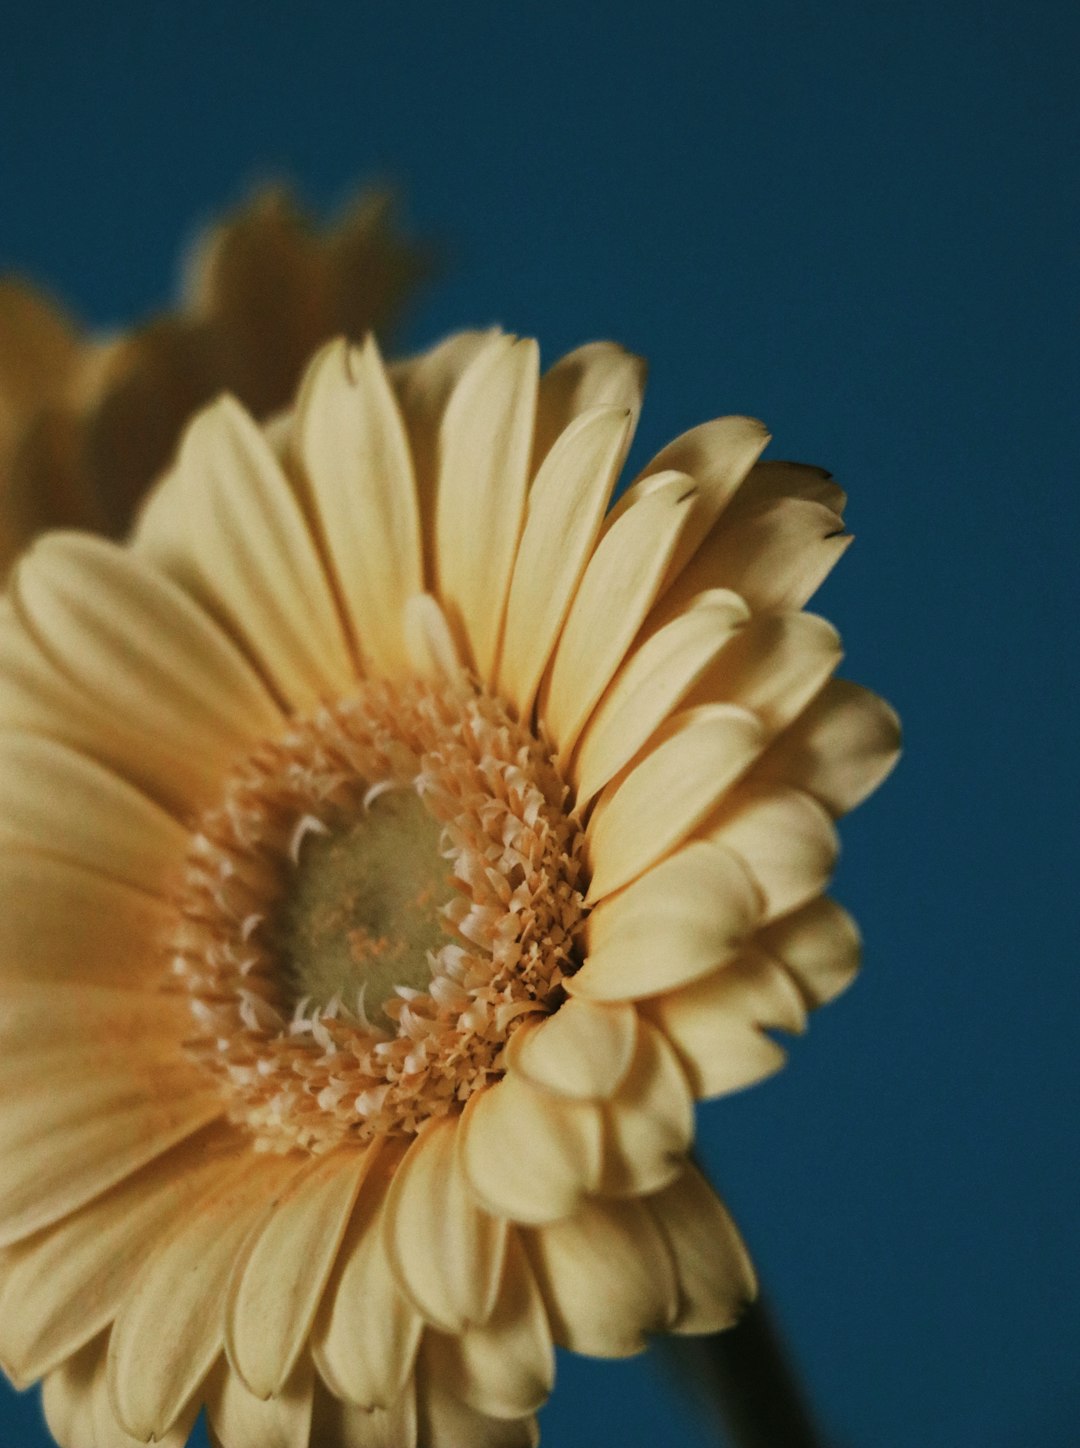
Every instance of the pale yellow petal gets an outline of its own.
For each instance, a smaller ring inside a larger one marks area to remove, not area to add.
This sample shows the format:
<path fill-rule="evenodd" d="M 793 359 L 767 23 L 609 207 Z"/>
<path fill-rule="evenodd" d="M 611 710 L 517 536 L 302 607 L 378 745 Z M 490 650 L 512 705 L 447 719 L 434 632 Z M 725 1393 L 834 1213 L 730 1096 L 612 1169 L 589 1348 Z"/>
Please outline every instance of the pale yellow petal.
<path fill-rule="evenodd" d="M 731 853 L 707 841 L 694 841 L 594 908 L 587 923 L 585 964 L 565 985 L 571 995 L 596 1000 L 629 1000 L 670 990 L 704 975 L 735 956 L 760 919 L 760 898 L 744 866 Z"/>
<path fill-rule="evenodd" d="M 106 1373 L 106 1338 L 102 1336 L 84 1347 L 46 1377 L 42 1402 L 48 1427 L 62 1448 L 143 1448 L 143 1440 L 131 1437 L 116 1418 L 110 1399 Z M 197 1415 L 198 1402 L 191 1400 L 169 1432 L 156 1441 L 164 1448 L 185 1448 Z"/>
<path fill-rule="evenodd" d="M 691 512 L 695 493 L 693 481 L 681 474 L 672 473 L 654 480 L 654 487 L 605 532 L 587 566 L 569 612 L 540 700 L 540 716 L 561 757 L 567 761 L 585 723 L 613 676 L 656 597 Z"/>
<path fill-rule="evenodd" d="M 759 935 L 759 944 L 784 965 L 797 982 L 809 1006 L 817 1007 L 834 998 L 850 984 L 858 970 L 861 956 L 861 941 L 857 926 L 849 914 L 831 899 L 820 898 L 772 924 Z"/>
<path fill-rule="evenodd" d="M 355 681 L 355 667 L 335 599 L 303 512 L 261 430 L 235 400 L 225 396 L 197 416 L 185 434 L 174 471 L 161 484 L 146 507 L 135 536 L 135 547 L 179 583 L 238 643 L 280 700 L 292 707 L 306 708 L 347 691 Z"/>
<path fill-rule="evenodd" d="M 205 1391 L 211 1442 L 222 1448 L 309 1448 L 311 1426 L 314 1377 L 309 1356 L 305 1354 L 296 1365 L 287 1383 L 271 1397 L 263 1400 L 251 1393 L 236 1371 L 223 1359 L 208 1381 Z"/>
<path fill-rule="evenodd" d="M 689 1163 L 680 1177 L 647 1203 L 666 1240 L 674 1260 L 679 1289 L 679 1311 L 669 1330 L 676 1333 L 703 1334 L 716 1333 L 734 1325 L 757 1295 L 757 1284 L 751 1260 L 733 1221 L 715 1192 L 696 1167 Z"/>
<path fill-rule="evenodd" d="M 748 783 L 702 826 L 701 835 L 735 854 L 746 866 L 761 893 L 764 903 L 763 922 L 791 911 L 821 893 L 831 876 L 839 849 L 839 838 L 828 812 L 810 795 L 794 789 L 762 790 Z"/>
<path fill-rule="evenodd" d="M 0 998 L 0 1062 L 16 1064 L 37 1053 L 74 1048 L 92 1041 L 106 1060 L 111 1053 L 159 1049 L 166 1044 L 175 1045 L 190 1028 L 191 1015 L 186 998 L 159 990 L 126 989 L 80 981 L 77 991 L 62 983 L 45 981 L 32 977 L 22 980 L 5 980 Z"/>
<path fill-rule="evenodd" d="M 480 1323 L 489 1319 L 497 1294 L 507 1237 L 507 1222 L 480 1209 L 469 1187 L 459 1152 L 460 1118 L 432 1119 L 412 1144 L 394 1178 L 383 1214 L 383 1240 L 398 1283 L 428 1322 L 450 1331 L 457 1331 L 466 1323 Z"/>
<path fill-rule="evenodd" d="M 475 1411 L 497 1419 L 517 1419 L 533 1413 L 544 1404 L 552 1388 L 555 1371 L 553 1344 L 545 1306 L 523 1247 L 515 1234 L 509 1240 L 501 1288 L 490 1320 L 483 1327 L 471 1327 L 459 1334 L 428 1333 L 425 1345 L 425 1360 L 431 1372 L 454 1386 L 454 1391 Z"/>
<path fill-rule="evenodd" d="M 376 1146 L 361 1150 L 343 1150 L 315 1158 L 269 1206 L 238 1261 L 228 1295 L 226 1337 L 229 1360 L 249 1390 L 261 1398 L 281 1392 L 300 1359 L 364 1177 L 377 1153 Z"/>
<path fill-rule="evenodd" d="M 407 600 L 404 615 L 404 636 L 407 659 L 413 674 L 434 681 L 445 681 L 460 673 L 462 664 L 457 645 L 440 604 L 430 593 L 420 593 Z"/>
<path fill-rule="evenodd" d="M 644 638 L 616 674 L 584 729 L 570 768 L 579 806 L 585 804 L 623 768 L 706 674 L 736 632 L 746 624 L 750 614 L 739 596 L 718 589 L 702 596 L 689 609 Z"/>
<path fill-rule="evenodd" d="M 361 655 L 378 672 L 391 677 L 403 672 L 405 659 L 402 623 L 405 600 L 423 589 L 423 567 L 418 506 L 412 461 L 401 415 L 373 337 L 369 336 L 362 347 L 349 346 L 342 338 L 323 349 L 310 366 L 300 391 L 291 446 L 309 486 L 311 508 Z"/>
<path fill-rule="evenodd" d="M 680 1172 L 694 1136 L 693 1097 L 676 1054 L 662 1033 L 647 1019 L 639 1020 L 637 1051 L 630 1071 L 615 1097 L 605 1105 L 604 1165 L 601 1181 L 602 1194 L 614 1196 L 642 1196 L 661 1190 Z"/>
<path fill-rule="evenodd" d="M 535 415 L 539 357 L 536 345 L 531 339 L 498 338 L 472 363 L 449 399 L 443 419 L 436 513 L 436 589 L 455 629 L 459 628 L 482 680 L 494 680 L 510 578 L 523 524 Z"/>
<path fill-rule="evenodd" d="M 499 691 L 515 705 L 521 718 L 527 718 L 542 677 L 591 554 L 622 459 L 632 419 L 627 408 L 594 408 L 576 417 L 554 443 L 545 458 L 529 492 L 524 529 L 515 562 L 509 597 L 499 676 Z"/>
<path fill-rule="evenodd" d="M 579 415 L 595 407 L 616 407 L 630 414 L 630 426 L 623 446 L 628 448 L 641 408 L 647 368 L 644 359 L 611 342 L 601 341 L 586 344 L 566 354 L 542 375 L 539 386 L 532 472 L 537 471 L 557 439 Z"/>
<path fill-rule="evenodd" d="M 847 680 L 831 680 L 804 713 L 776 740 L 755 768 L 755 781 L 792 784 L 814 795 L 836 817 L 854 808 L 881 783 L 895 765 L 900 753 L 900 723 L 894 710 L 877 695 Z"/>
<path fill-rule="evenodd" d="M 509 1069 L 528 1078 L 532 1083 L 549 1092 L 579 1099 L 606 1099 L 618 1090 L 631 1066 L 637 1042 L 637 1014 L 633 1007 L 625 1002 L 600 1003 L 573 998 L 563 1003 L 557 1012 L 534 1026 L 526 1025 L 515 1032 L 508 1043 L 506 1055 Z"/>
<path fill-rule="evenodd" d="M 410 1375 L 409 1382 L 394 1403 L 385 1408 L 367 1409 L 340 1400 L 316 1381 L 311 1432 L 311 1448 L 418 1448 L 418 1426 L 415 1389 Z"/>
<path fill-rule="evenodd" d="M 605 1358 L 630 1356 L 646 1349 L 646 1335 L 668 1329 L 679 1311 L 678 1285 L 670 1250 L 647 1206 L 640 1200 L 587 1201 L 574 1216 L 526 1232 L 526 1244 L 547 1308 L 555 1342 L 574 1351 Z"/>
<path fill-rule="evenodd" d="M 710 814 L 724 794 L 762 750 L 762 728 L 755 717 L 738 706 L 719 704 L 688 710 L 675 716 L 655 735 L 646 753 L 621 777 L 614 779 L 601 796 L 585 833 L 592 874 L 587 900 L 595 902 L 630 882 L 680 844 Z"/>
<path fill-rule="evenodd" d="M 559 1098 L 535 1087 L 522 1076 L 510 1074 L 491 1087 L 473 1095 L 463 1115 L 460 1128 L 463 1162 L 472 1190 L 482 1204 L 513 1221 L 531 1223 L 551 1221 L 574 1212 L 585 1194 L 597 1189 L 602 1161 L 602 1121 L 599 1108 L 592 1103 Z"/>
<path fill-rule="evenodd" d="M 847 501 L 847 496 L 827 470 L 813 465 L 772 459 L 756 463 L 739 489 L 728 514 L 729 520 L 746 511 L 753 511 L 770 502 L 789 497 L 802 498 L 822 504 L 839 516 L 843 514 Z"/>

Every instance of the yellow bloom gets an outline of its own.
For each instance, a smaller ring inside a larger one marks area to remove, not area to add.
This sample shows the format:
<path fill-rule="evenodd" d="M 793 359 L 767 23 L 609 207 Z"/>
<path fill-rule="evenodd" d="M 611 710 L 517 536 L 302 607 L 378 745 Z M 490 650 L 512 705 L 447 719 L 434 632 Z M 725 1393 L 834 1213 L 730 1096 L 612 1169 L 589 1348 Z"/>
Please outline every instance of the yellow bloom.
<path fill-rule="evenodd" d="M 103 338 L 86 337 L 44 297 L 14 280 L 0 281 L 0 577 L 34 536 L 47 528 L 80 527 L 121 536 L 148 485 L 169 463 L 183 426 L 196 410 L 226 388 L 261 418 L 288 404 L 304 365 L 316 347 L 340 331 L 357 338 L 390 325 L 427 265 L 421 253 L 397 235 L 388 194 L 365 192 L 334 227 L 318 234 L 284 191 L 267 188 L 200 238 L 190 258 L 183 304 L 129 333 Z"/>
<path fill-rule="evenodd" d="M 16 568 L 0 617 L 0 1074 L 0 1361 L 20 1384 L 44 1375 L 47 1417 L 64 1448 L 149 1440 L 180 1444 L 201 1401 L 224 1448 L 527 1445 L 552 1381 L 554 1343 L 601 1357 L 635 1353 L 653 1331 L 709 1332 L 731 1323 L 754 1291 L 752 1269 L 726 1211 L 688 1161 L 695 1098 L 737 1089 L 777 1069 L 783 1054 L 762 1027 L 795 1031 L 855 973 L 859 943 L 849 917 L 821 895 L 836 853 L 834 822 L 885 775 L 898 748 L 895 715 L 868 691 L 830 679 L 840 654 L 834 630 L 800 609 L 843 550 L 842 493 L 818 469 L 757 461 L 768 438 L 756 421 L 725 417 L 678 438 L 608 512 L 640 403 L 642 365 L 613 344 L 584 346 L 539 376 L 536 344 L 496 333 L 465 333 L 387 372 L 374 345 L 330 344 L 311 363 L 293 412 L 262 429 L 229 397 L 197 416 L 127 548 L 78 534 L 44 538 Z"/>

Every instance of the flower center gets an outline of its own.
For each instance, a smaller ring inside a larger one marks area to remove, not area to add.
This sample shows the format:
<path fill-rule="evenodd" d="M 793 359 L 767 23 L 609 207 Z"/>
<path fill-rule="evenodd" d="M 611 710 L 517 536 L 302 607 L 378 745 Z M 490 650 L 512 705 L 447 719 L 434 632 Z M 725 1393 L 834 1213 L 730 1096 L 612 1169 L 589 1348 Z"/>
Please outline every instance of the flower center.
<path fill-rule="evenodd" d="M 524 1017 L 558 1009 L 563 979 L 577 969 L 585 887 L 582 832 L 549 749 L 472 682 L 441 686 L 365 681 L 353 697 L 291 722 L 283 738 L 268 742 L 238 764 L 224 782 L 221 800 L 194 829 L 170 953 L 173 971 L 188 991 L 197 1029 L 188 1047 L 221 1082 L 232 1118 L 247 1125 L 263 1148 L 323 1151 L 346 1142 L 415 1132 L 426 1118 L 458 1110 L 471 1093 L 502 1074 L 501 1055 L 508 1037 Z"/>

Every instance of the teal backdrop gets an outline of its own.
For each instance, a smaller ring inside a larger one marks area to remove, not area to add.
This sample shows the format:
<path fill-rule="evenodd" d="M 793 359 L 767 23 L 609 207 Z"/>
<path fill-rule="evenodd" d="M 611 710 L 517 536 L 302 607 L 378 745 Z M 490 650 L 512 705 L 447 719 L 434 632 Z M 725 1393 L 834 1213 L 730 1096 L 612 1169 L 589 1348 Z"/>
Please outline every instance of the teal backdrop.
<path fill-rule="evenodd" d="M 459 325 L 495 322 L 539 336 L 548 358 L 588 338 L 614 336 L 650 358 L 652 378 L 637 451 L 642 458 L 691 423 L 740 410 L 768 421 L 776 454 L 827 464 L 847 488 L 856 543 L 815 603 L 845 635 L 847 673 L 890 696 L 905 718 L 907 757 L 885 789 L 845 824 L 836 892 L 862 922 L 867 949 L 862 979 L 793 1045 L 788 1070 L 765 1086 L 701 1109 L 702 1154 L 744 1228 L 818 1416 L 835 1448 L 1066 1448 L 1080 1440 L 1080 1251 L 1077 1244 L 1077 656 L 1078 106 L 1079 9 L 1063 3 L 787 3 L 303 4 L 9 3 L 0 48 L 0 266 L 37 277 L 93 326 L 128 322 L 171 299 L 180 241 L 262 178 L 288 176 L 323 215 L 373 175 L 401 181 L 415 230 L 443 240 L 445 274 L 413 311 L 402 342 L 418 346 Z M 542 1427 L 551 1448 L 711 1441 L 651 1358 L 607 1365 L 565 1359 Z M 0 1444 L 44 1445 L 37 1398 L 0 1389 Z"/>

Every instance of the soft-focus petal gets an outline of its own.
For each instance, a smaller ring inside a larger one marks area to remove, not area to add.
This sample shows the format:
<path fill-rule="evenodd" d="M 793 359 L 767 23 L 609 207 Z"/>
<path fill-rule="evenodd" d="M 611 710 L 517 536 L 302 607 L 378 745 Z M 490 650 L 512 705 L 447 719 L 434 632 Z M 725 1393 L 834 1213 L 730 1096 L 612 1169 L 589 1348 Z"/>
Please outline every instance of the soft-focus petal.
<path fill-rule="evenodd" d="M 615 1097 L 605 1106 L 604 1164 L 600 1191 L 610 1196 L 644 1196 L 663 1188 L 680 1172 L 693 1137 L 693 1099 L 674 1049 L 648 1019 L 639 1021 L 636 1054 L 629 1073 Z"/>
<path fill-rule="evenodd" d="M 314 1375 L 310 1360 L 305 1356 L 296 1365 L 289 1380 L 273 1396 L 263 1399 L 252 1394 L 237 1373 L 222 1359 L 208 1381 L 205 1391 L 211 1442 L 219 1448 L 309 1448 L 311 1427 Z"/>
<path fill-rule="evenodd" d="M 693 1165 L 688 1163 L 679 1178 L 649 1200 L 647 1205 L 666 1240 L 674 1260 L 679 1292 L 679 1311 L 669 1330 L 676 1333 L 711 1334 L 733 1326 L 756 1296 L 757 1284 L 749 1255 L 729 1214 L 707 1181 Z"/>
<path fill-rule="evenodd" d="M 734 854 L 745 864 L 764 900 L 763 920 L 769 920 L 793 910 L 822 891 L 832 872 L 840 843 L 829 813 L 810 795 L 791 789 L 760 790 L 746 786 L 703 825 L 700 834 Z"/>
<path fill-rule="evenodd" d="M 861 941 L 857 926 L 851 916 L 831 899 L 820 898 L 772 924 L 759 935 L 760 944 L 787 968 L 801 989 L 809 1006 L 817 1007 L 831 1000 L 850 984 L 860 967 Z"/>
<path fill-rule="evenodd" d="M 507 1059 L 510 1069 L 546 1091 L 581 1099 L 607 1099 L 617 1091 L 631 1067 L 637 1042 L 638 1017 L 633 1007 L 625 1002 L 601 1003 L 572 998 L 536 1026 L 519 1029 L 507 1045 Z"/>
<path fill-rule="evenodd" d="M 367 1409 L 340 1400 L 316 1382 L 311 1430 L 311 1448 L 418 1448 L 418 1427 L 415 1389 L 410 1375 L 408 1383 L 393 1403 L 384 1408 Z"/>

